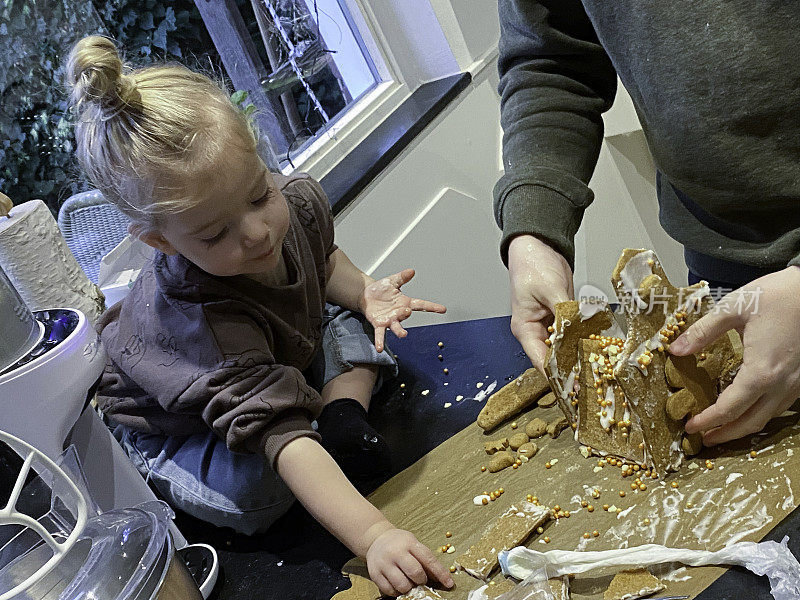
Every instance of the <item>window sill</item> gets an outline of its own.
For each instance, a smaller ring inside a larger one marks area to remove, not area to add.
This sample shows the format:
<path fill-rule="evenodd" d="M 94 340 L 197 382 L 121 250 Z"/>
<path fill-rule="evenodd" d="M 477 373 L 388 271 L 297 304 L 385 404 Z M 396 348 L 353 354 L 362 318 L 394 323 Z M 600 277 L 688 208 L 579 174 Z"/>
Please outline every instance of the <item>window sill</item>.
<path fill-rule="evenodd" d="M 460 73 L 424 84 L 416 90 L 324 176 L 319 181 L 329 198 L 334 216 L 341 212 L 434 118 L 470 84 L 471 77 L 470 73 Z"/>

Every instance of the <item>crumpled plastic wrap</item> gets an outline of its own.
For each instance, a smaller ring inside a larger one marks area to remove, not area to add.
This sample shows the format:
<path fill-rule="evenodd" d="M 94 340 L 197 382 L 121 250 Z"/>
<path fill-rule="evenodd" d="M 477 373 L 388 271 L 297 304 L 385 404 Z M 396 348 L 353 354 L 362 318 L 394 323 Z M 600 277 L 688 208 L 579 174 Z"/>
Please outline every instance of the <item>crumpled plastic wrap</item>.
<path fill-rule="evenodd" d="M 667 563 L 680 563 L 690 566 L 741 566 L 758 575 L 766 575 L 769 579 L 774 600 L 795 600 L 800 597 L 800 564 L 788 547 L 788 536 L 779 543 L 773 541 L 733 543 L 718 551 L 695 550 L 674 548 L 651 544 L 625 549 L 590 552 L 580 552 L 555 550 L 543 553 L 523 547 L 518 547 L 500 554 L 500 563 L 504 573 L 522 581 L 515 589 L 501 596 L 498 600 L 553 600 L 546 579 L 571 573 L 578 574 L 605 567 L 624 568 L 635 568 Z M 474 600 L 481 600 L 477 595 Z"/>

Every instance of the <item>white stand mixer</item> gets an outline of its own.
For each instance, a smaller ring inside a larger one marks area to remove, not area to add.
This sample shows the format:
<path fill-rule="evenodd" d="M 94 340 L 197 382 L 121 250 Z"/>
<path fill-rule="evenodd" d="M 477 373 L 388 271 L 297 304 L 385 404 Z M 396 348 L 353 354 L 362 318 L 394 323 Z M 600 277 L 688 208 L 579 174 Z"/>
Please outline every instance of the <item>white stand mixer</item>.
<path fill-rule="evenodd" d="M 30 312 L 0 268 L 0 331 L 3 335 L 0 351 L 0 428 L 32 445 L 53 460 L 57 460 L 67 445 L 74 444 L 83 468 L 92 498 L 102 511 L 131 507 L 157 498 L 135 468 L 95 410 L 90 405 L 90 400 L 105 366 L 106 356 L 102 343 L 83 313 L 72 309 L 58 309 Z M 186 545 L 186 540 L 173 525 L 172 532 L 178 549 Z M 36 336 L 40 341 L 31 349 L 30 336 Z M 17 356 L 9 356 L 10 351 L 19 352 Z M 17 339 L 9 339 L 13 332 Z"/>

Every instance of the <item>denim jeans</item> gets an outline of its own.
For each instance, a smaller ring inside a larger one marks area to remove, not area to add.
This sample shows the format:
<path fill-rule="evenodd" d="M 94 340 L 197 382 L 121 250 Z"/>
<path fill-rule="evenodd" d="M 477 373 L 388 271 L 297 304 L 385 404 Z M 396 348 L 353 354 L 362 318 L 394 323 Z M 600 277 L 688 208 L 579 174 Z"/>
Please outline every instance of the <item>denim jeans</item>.
<path fill-rule="evenodd" d="M 142 432 L 120 425 L 113 430 L 115 436 L 142 475 L 151 482 L 170 505 L 200 519 L 218 526 L 232 527 L 235 531 L 248 535 L 265 530 L 288 510 L 295 498 L 263 455 L 238 454 L 231 451 L 212 431 L 186 436 L 167 436 Z M 394 376 L 397 372 L 397 361 L 387 349 L 380 353 L 375 350 L 372 328 L 361 315 L 328 304 L 323 315 L 323 339 L 321 349 L 306 373 L 309 383 L 318 389 L 337 376 L 352 369 L 354 364 L 369 364 L 381 367 L 376 389 L 384 376 Z"/>

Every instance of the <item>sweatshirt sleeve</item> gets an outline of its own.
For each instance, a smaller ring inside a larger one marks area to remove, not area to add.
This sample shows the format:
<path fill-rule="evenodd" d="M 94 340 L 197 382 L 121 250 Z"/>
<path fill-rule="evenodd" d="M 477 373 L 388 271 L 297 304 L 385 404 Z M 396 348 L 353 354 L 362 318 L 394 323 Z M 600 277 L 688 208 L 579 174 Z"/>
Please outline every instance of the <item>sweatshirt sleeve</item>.
<path fill-rule="evenodd" d="M 615 96 L 617 77 L 610 60 L 598 40 L 594 29 L 579 0 L 499 0 L 501 32 L 498 65 L 500 78 L 501 122 L 504 131 L 503 144 L 504 174 L 494 188 L 494 210 L 497 223 L 502 228 L 501 255 L 506 265 L 509 241 L 516 235 L 531 234 L 543 239 L 563 254 L 574 269 L 574 239 L 585 209 L 594 198 L 588 184 L 597 161 L 603 134 L 602 113 L 610 107 Z"/>
<path fill-rule="evenodd" d="M 229 299 L 206 303 L 193 303 L 144 294 L 140 299 L 135 288 L 126 301 L 103 321 L 102 334 L 113 368 L 104 379 L 102 394 L 105 408 L 117 421 L 144 426 L 156 431 L 173 432 L 195 429 L 203 422 L 217 434 L 233 452 L 264 453 L 272 465 L 284 445 L 297 438 L 305 436 L 320 439 L 310 424 L 322 411 L 322 401 L 318 392 L 307 384 L 299 369 L 277 362 L 272 352 L 271 330 L 260 325 L 246 301 Z M 112 377 L 117 370 L 125 376 Z"/>
<path fill-rule="evenodd" d="M 320 439 L 311 427 L 311 421 L 319 412 L 321 405 L 319 394 L 307 385 L 302 374 L 295 368 L 275 363 L 268 354 L 253 350 L 237 356 L 231 356 L 215 370 L 205 373 L 189 385 L 181 394 L 165 403 L 164 408 L 171 411 L 181 411 L 192 405 L 201 408 L 202 418 L 233 452 L 265 453 L 271 466 L 284 446 L 295 439 L 304 436 Z"/>
<path fill-rule="evenodd" d="M 272 465 L 285 445 L 296 438 L 306 436 L 320 439 L 311 427 L 311 420 L 317 417 L 322 409 L 322 401 L 318 392 L 307 384 L 304 376 L 297 368 L 275 362 L 267 335 L 246 313 L 232 311 L 228 302 L 209 304 L 203 306 L 204 315 L 215 344 L 223 357 L 223 361 L 196 379 L 163 407 L 170 412 L 181 411 L 186 405 L 201 408 L 202 418 L 233 452 L 264 452 Z"/>

